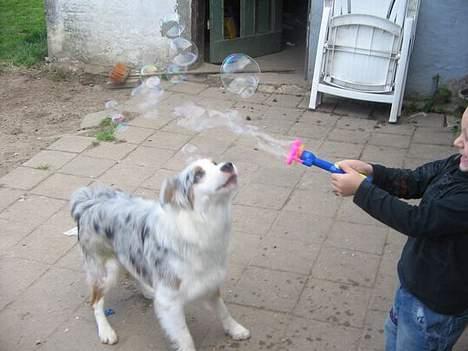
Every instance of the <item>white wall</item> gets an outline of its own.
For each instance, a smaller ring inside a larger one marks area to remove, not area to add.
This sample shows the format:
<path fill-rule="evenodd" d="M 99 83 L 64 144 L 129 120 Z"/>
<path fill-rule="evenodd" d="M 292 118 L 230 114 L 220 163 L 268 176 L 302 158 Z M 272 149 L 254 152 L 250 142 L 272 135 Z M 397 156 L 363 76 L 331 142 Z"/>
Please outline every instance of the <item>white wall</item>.
<path fill-rule="evenodd" d="M 49 56 L 60 58 L 68 58 L 94 64 L 111 65 L 118 61 L 136 64 L 144 64 L 166 59 L 168 41 L 161 36 L 160 19 L 166 15 L 178 12 L 186 28 L 183 36 L 190 38 L 191 0 L 50 0 L 46 0 Z"/>

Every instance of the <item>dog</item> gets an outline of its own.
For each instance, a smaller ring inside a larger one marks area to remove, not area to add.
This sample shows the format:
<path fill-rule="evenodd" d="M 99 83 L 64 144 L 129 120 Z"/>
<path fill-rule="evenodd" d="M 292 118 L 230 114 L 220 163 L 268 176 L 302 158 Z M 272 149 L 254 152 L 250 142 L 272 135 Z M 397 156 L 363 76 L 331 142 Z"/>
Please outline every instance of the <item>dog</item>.
<path fill-rule="evenodd" d="M 228 246 L 231 226 L 231 206 L 233 194 L 237 188 L 237 168 L 230 162 L 218 164 L 208 159 L 194 161 L 177 175 L 166 179 L 162 184 L 159 202 L 147 200 L 105 187 L 85 187 L 76 191 L 71 198 L 71 214 L 77 224 L 79 245 L 82 251 L 87 279 L 91 289 L 91 304 L 93 308 L 99 337 L 102 343 L 115 344 L 119 338 L 107 320 L 104 310 L 104 295 L 117 283 L 120 267 L 124 267 L 140 284 L 144 295 L 153 299 L 156 314 L 169 340 L 177 351 L 195 351 L 194 342 L 187 326 L 184 311 L 184 305 L 195 300 L 202 300 L 217 316 L 227 334 L 236 340 L 248 339 L 251 332 L 233 319 L 223 301 L 220 290 L 226 275 Z"/>

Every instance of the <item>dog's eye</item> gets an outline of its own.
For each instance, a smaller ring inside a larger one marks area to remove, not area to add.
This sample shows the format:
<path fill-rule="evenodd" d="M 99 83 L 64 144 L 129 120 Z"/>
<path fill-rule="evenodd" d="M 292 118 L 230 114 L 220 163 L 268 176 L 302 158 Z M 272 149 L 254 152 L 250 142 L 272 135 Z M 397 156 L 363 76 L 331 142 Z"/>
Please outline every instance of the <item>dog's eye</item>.
<path fill-rule="evenodd" d="M 216 167 L 217 163 L 218 162 L 213 161 L 212 162 Z"/>
<path fill-rule="evenodd" d="M 202 178 L 204 177 L 205 173 L 205 171 L 203 169 L 199 168 L 195 171 L 194 176 L 194 183 L 199 183 Z"/>

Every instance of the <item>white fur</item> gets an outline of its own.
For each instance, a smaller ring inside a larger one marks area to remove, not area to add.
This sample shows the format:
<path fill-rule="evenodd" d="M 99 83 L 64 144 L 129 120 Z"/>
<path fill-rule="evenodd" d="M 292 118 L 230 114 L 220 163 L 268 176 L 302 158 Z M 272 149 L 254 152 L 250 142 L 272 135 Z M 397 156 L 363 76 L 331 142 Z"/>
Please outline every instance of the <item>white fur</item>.
<path fill-rule="evenodd" d="M 248 339 L 250 332 L 234 320 L 228 311 L 220 295 L 220 290 L 226 275 L 226 264 L 231 222 L 231 204 L 233 192 L 237 187 L 237 171 L 231 163 L 216 164 L 207 159 L 194 162 L 175 177 L 169 178 L 163 183 L 160 202 L 147 201 L 124 193 L 108 189 L 81 188 L 72 197 L 72 215 L 77 222 L 79 229 L 78 235 L 84 258 L 89 283 L 98 294 L 93 306 L 100 339 L 104 343 L 113 344 L 117 342 L 117 336 L 104 315 L 104 295 L 117 281 L 119 264 L 129 271 L 140 283 L 145 296 L 154 298 L 155 311 L 163 328 L 176 349 L 182 351 L 194 351 L 195 347 L 186 323 L 184 312 L 185 303 L 202 298 L 219 318 L 226 333 L 236 340 Z"/>

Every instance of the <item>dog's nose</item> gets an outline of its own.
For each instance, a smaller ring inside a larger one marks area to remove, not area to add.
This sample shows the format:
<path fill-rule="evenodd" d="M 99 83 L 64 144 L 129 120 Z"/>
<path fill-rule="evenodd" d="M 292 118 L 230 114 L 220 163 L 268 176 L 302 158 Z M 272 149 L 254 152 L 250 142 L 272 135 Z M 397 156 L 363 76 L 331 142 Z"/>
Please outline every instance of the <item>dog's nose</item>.
<path fill-rule="evenodd" d="M 231 173 L 233 172 L 234 168 L 233 164 L 230 162 L 228 162 L 224 164 L 221 168 L 221 170 L 222 172 Z"/>

